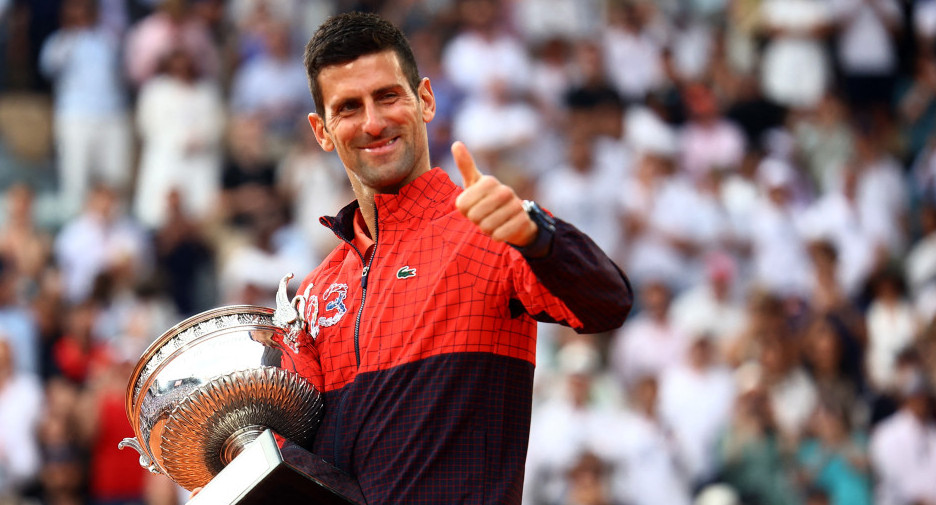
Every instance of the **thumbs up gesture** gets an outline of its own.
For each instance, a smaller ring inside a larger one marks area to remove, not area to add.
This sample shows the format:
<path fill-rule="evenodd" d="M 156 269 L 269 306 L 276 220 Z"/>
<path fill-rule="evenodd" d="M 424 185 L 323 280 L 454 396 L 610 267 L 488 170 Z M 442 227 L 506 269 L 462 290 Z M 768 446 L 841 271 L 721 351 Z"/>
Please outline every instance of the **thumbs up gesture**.
<path fill-rule="evenodd" d="M 456 141 L 451 148 L 455 162 L 463 178 L 465 190 L 457 198 L 455 204 L 458 211 L 480 228 L 482 232 L 497 241 L 504 242 L 521 247 L 529 246 L 536 237 L 538 228 L 524 209 L 521 200 L 511 188 L 490 175 L 485 175 L 480 172 L 466 146 L 461 141 Z"/>

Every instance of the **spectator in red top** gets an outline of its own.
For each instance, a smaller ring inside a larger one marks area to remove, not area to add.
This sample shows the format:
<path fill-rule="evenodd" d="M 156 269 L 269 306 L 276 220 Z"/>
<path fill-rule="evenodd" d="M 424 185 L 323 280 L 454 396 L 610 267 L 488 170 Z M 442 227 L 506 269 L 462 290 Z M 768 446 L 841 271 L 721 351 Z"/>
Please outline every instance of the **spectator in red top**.
<path fill-rule="evenodd" d="M 78 384 L 84 384 L 92 370 L 106 367 L 110 361 L 110 353 L 105 345 L 95 340 L 94 327 L 99 309 L 96 302 L 89 300 L 76 305 L 69 310 L 63 335 L 53 346 L 52 350 L 54 363 L 63 376 Z"/>
<path fill-rule="evenodd" d="M 89 496 L 93 505 L 143 505 L 146 471 L 138 463 L 138 456 L 131 451 L 121 451 L 115 450 L 119 442 L 125 438 L 135 436 L 125 412 L 126 378 L 130 376 L 134 362 L 121 360 L 102 368 L 89 379 L 77 405 L 76 420 L 81 438 L 89 453 Z"/>

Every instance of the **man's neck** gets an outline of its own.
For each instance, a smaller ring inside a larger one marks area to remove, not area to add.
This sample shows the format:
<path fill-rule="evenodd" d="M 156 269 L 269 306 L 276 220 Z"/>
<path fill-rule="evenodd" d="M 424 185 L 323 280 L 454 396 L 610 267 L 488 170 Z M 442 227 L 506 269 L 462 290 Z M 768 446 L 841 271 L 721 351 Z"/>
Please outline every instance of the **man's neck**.
<path fill-rule="evenodd" d="M 403 181 L 399 187 L 385 189 L 379 191 L 373 188 L 366 187 L 359 183 L 353 174 L 348 173 L 352 184 L 352 189 L 358 202 L 360 211 L 367 225 L 371 237 L 376 237 L 377 227 L 377 223 L 375 198 L 377 194 L 397 194 L 407 185 L 411 183 L 416 179 L 429 172 L 429 168 L 417 173 L 410 179 Z"/>
<path fill-rule="evenodd" d="M 374 194 L 370 193 L 369 195 L 359 195 L 358 197 L 359 209 L 367 226 L 368 231 L 371 238 L 376 237 L 377 224 L 376 221 L 376 209 L 375 205 Z"/>

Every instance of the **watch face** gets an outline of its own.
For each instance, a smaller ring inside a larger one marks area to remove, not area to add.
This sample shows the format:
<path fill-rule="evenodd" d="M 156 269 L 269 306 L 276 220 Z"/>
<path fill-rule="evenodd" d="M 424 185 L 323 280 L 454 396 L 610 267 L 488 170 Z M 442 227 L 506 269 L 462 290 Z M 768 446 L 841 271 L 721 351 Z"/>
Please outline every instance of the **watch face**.
<path fill-rule="evenodd" d="M 555 226 L 555 220 L 538 206 L 534 201 L 524 200 L 523 202 L 523 206 L 534 222 L 539 226 L 547 228 L 551 231 L 553 231 Z"/>

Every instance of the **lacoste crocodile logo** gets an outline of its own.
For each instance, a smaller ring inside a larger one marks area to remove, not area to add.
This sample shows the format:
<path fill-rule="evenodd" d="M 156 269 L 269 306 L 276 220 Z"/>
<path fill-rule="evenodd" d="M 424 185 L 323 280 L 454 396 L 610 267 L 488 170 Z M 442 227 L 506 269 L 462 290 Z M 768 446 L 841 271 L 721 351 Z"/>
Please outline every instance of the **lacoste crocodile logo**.
<path fill-rule="evenodd" d="M 416 268 L 411 268 L 407 265 L 400 268 L 396 273 L 396 279 L 406 279 L 412 277 L 416 275 Z"/>

